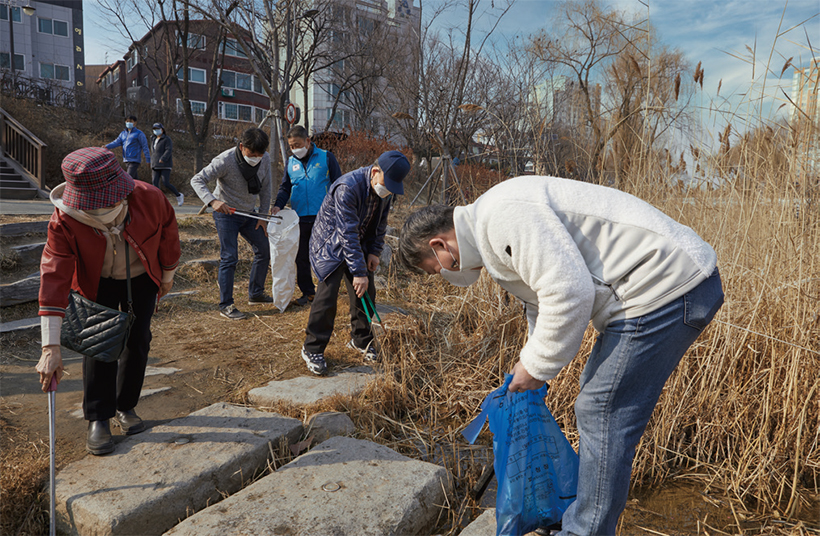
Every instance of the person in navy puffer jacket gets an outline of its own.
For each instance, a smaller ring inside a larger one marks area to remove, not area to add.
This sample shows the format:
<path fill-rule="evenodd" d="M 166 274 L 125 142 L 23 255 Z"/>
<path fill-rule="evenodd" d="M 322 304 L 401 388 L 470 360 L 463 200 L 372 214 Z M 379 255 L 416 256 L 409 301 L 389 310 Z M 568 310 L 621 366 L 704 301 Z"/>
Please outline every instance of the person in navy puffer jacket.
<path fill-rule="evenodd" d="M 315 288 L 312 277 L 309 256 L 309 243 L 316 216 L 329 188 L 342 174 L 339 165 L 333 153 L 319 148 L 311 141 L 305 128 L 297 125 L 291 128 L 287 133 L 288 143 L 293 155 L 287 161 L 282 182 L 272 211 L 275 216 L 288 201 L 299 217 L 299 244 L 296 258 L 297 282 L 302 295 L 295 303 L 301 306 L 313 301 L 315 294 Z"/>
<path fill-rule="evenodd" d="M 409 160 L 399 151 L 389 151 L 382 154 L 373 165 L 360 168 L 344 175 L 331 185 L 318 213 L 310 242 L 310 264 L 319 281 L 309 315 L 305 341 L 301 354 L 311 372 L 318 375 L 324 374 L 327 369 L 324 352 L 333 332 L 339 290 L 343 279 L 347 287 L 350 304 L 351 336 L 348 346 L 361 352 L 367 361 L 378 361 L 379 356 L 373 345 L 373 336 L 361 300 L 366 291 L 375 304 L 374 273 L 380 262 L 380 254 L 383 248 L 388 216 L 392 203 L 392 194 L 403 194 L 403 181 L 410 169 Z"/>

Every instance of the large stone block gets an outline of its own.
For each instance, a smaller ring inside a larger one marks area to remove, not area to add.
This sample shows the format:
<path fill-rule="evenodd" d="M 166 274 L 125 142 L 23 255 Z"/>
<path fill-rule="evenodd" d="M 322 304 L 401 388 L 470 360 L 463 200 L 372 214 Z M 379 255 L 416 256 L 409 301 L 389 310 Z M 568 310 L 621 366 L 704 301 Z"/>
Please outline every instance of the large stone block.
<path fill-rule="evenodd" d="M 373 370 L 369 367 L 363 366 L 349 369 L 323 377 L 298 377 L 290 380 L 272 381 L 266 385 L 249 391 L 248 396 L 251 403 L 263 407 L 270 407 L 279 402 L 284 402 L 300 405 L 308 405 L 338 394 L 347 395 L 355 395 L 362 391 L 370 381 L 374 380 Z"/>
<path fill-rule="evenodd" d="M 449 474 L 443 467 L 411 459 L 383 446 L 371 442 L 344 437 L 334 437 L 236 494 L 190 517 L 168 532 L 168 536 L 280 535 L 297 536 L 353 536 L 428 535 L 436 524 L 450 486 Z"/>
<path fill-rule="evenodd" d="M 221 403 L 217 404 L 126 439 L 118 444 L 114 454 L 102 457 L 89 456 L 69 465 L 57 475 L 55 488 L 58 527 L 62 532 L 77 535 L 158 535 L 172 527 L 180 520 L 246 485 L 258 470 L 264 468 L 271 451 L 269 443 L 277 445 L 282 438 L 296 442 L 304 429 L 300 421 L 275 414 Z"/>

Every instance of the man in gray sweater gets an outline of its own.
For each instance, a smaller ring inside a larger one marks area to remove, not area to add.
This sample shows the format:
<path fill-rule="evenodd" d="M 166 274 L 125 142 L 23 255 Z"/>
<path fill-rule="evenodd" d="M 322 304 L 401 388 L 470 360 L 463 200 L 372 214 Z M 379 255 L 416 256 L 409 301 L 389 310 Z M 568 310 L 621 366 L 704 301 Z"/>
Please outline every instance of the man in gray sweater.
<path fill-rule="evenodd" d="M 249 281 L 249 305 L 272 303 L 272 298 L 263 292 L 270 261 L 270 248 L 264 221 L 237 214 L 233 211 L 256 212 L 258 206 L 261 212 L 270 213 L 272 197 L 272 187 L 270 157 L 267 151 L 269 139 L 265 132 L 257 128 L 249 128 L 241 134 L 238 146 L 221 153 L 191 179 L 191 185 L 204 204 L 211 206 L 220 243 L 220 263 L 218 273 L 218 283 L 220 291 L 220 313 L 223 317 L 234 320 L 243 319 L 247 316 L 234 306 L 233 292 L 235 271 L 238 260 L 238 235 L 242 236 L 252 247 L 254 255 Z M 216 187 L 212 194 L 207 185 L 216 180 Z"/>

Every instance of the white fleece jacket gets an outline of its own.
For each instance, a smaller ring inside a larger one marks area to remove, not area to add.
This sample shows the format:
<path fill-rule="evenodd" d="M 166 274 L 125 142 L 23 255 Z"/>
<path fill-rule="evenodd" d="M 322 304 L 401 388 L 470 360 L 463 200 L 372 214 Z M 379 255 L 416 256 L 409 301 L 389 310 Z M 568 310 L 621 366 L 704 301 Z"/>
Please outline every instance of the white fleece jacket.
<path fill-rule="evenodd" d="M 716 265 L 716 255 L 712 247 L 689 228 L 675 221 L 644 201 L 615 189 L 554 177 L 526 176 L 508 180 L 492 188 L 472 204 L 454 209 L 454 220 L 462 270 L 483 266 L 495 281 L 526 304 L 530 335 L 520 357 L 523 366 L 535 379 L 546 380 L 553 378 L 576 355 L 589 321 L 601 333 L 612 320 L 638 317 L 667 304 L 685 294 L 710 276 Z"/>

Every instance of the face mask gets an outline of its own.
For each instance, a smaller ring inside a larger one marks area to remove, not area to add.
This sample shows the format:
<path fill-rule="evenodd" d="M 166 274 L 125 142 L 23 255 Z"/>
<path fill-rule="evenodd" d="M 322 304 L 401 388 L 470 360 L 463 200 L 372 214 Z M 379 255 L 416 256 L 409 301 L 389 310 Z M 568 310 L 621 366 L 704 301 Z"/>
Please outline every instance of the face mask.
<path fill-rule="evenodd" d="M 93 217 L 101 223 L 106 224 L 110 223 L 116 219 L 126 207 L 126 203 L 124 202 L 114 207 L 105 207 L 97 209 L 87 210 L 85 212 Z"/>
<path fill-rule="evenodd" d="M 134 123 L 132 122 L 126 122 L 125 125 L 128 130 L 132 129 L 134 127 Z"/>
<path fill-rule="evenodd" d="M 307 155 L 308 149 L 303 147 L 304 148 L 300 148 L 292 149 L 292 153 L 296 158 L 301 159 L 303 158 Z"/>
<path fill-rule="evenodd" d="M 434 249 L 432 250 L 437 259 L 441 267 L 440 274 L 443 278 L 451 284 L 458 287 L 467 287 L 473 284 L 479 279 L 481 270 L 465 270 L 452 271 L 444 268 Z M 457 265 L 456 264 L 454 257 L 448 248 L 448 251 L 453 259 L 453 266 Z"/>
<path fill-rule="evenodd" d="M 243 156 L 244 158 L 247 163 L 252 166 L 257 166 L 262 159 L 262 157 L 252 157 L 244 155 Z"/>
<path fill-rule="evenodd" d="M 155 136 L 160 136 L 162 134 L 162 130 L 160 129 L 154 129 L 153 132 Z"/>
<path fill-rule="evenodd" d="M 391 193 L 384 185 L 377 183 L 373 185 L 373 188 L 376 193 L 380 198 L 385 198 L 392 194 Z"/>

